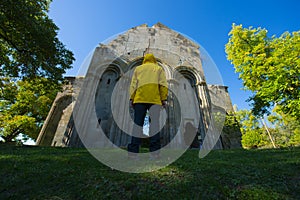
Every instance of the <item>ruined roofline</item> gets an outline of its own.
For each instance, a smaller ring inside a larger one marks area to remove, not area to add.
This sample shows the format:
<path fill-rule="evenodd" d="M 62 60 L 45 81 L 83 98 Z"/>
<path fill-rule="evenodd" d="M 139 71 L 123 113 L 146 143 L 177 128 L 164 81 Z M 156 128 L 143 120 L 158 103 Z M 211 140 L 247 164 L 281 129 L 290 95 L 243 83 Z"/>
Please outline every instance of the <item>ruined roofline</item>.
<path fill-rule="evenodd" d="M 160 22 L 158 22 L 152 26 L 149 26 L 147 23 L 136 26 L 128 30 L 115 35 L 111 37 L 100 43 L 99 44 L 98 46 L 109 46 L 109 44 L 116 40 L 120 37 L 127 34 L 128 33 L 132 30 L 143 28 L 144 28 L 163 29 L 169 32 L 175 33 L 174 34 L 175 36 L 180 39 L 187 42 L 189 45 L 199 50 L 200 49 L 200 45 L 194 40 L 188 36 L 181 33 L 172 29 L 165 25 Z"/>
<path fill-rule="evenodd" d="M 185 40 L 189 41 L 190 45 L 191 45 L 198 49 L 200 48 L 200 45 L 194 40 L 188 36 L 184 34 L 172 29 L 160 22 L 158 22 L 155 24 L 151 27 L 150 27 L 146 24 L 142 24 L 142 25 L 136 27 L 146 27 L 152 28 L 165 29 L 169 31 L 177 34 L 177 37 L 183 40 Z"/>

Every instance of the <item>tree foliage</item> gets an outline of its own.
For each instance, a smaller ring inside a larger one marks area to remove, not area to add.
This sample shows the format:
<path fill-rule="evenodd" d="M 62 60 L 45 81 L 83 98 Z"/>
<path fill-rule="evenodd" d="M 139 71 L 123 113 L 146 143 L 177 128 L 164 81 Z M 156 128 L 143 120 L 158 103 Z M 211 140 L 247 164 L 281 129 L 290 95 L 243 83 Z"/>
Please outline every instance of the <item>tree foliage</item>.
<path fill-rule="evenodd" d="M 239 78 L 243 80 L 244 88 L 253 92 L 253 96 L 248 100 L 253 102 L 253 113 L 256 115 L 262 115 L 268 112 L 275 104 L 284 113 L 300 121 L 300 31 L 291 33 L 285 32 L 279 37 L 272 36 L 271 38 L 267 36 L 267 30 L 260 28 L 243 28 L 242 25 L 237 25 L 233 24 L 232 29 L 229 34 L 230 36 L 229 41 L 226 45 L 226 51 L 228 60 L 230 60 L 234 66 L 237 73 L 239 73 Z"/>
<path fill-rule="evenodd" d="M 286 115 L 276 113 L 276 108 L 268 118 L 267 123 L 268 131 L 270 132 L 270 136 L 269 136 L 265 127 L 263 126 L 261 118 L 256 116 L 249 110 L 240 110 L 235 113 L 235 117 L 239 123 L 239 125 L 242 135 L 242 146 L 245 148 L 269 148 L 273 146 L 271 139 L 274 141 L 276 147 L 281 147 L 300 146 L 300 126 L 296 119 Z"/>
<path fill-rule="evenodd" d="M 292 117 L 286 114 L 282 113 L 282 111 L 276 107 L 275 108 L 273 113 L 268 117 L 268 121 L 272 124 L 273 128 L 272 129 L 275 140 L 278 146 L 283 146 L 281 147 L 290 146 L 299 146 L 300 144 L 300 126 L 299 121 Z"/>
<path fill-rule="evenodd" d="M 6 141 L 4 142 L 9 142 L 16 138 L 21 133 L 29 136 L 34 139 L 36 138 L 41 127 L 44 119 L 45 119 L 49 110 L 53 100 L 59 90 L 59 84 L 56 83 L 45 78 L 40 78 L 24 80 L 14 81 L 8 78 L 2 78 L 1 83 L 0 100 L 0 117 L 1 115 L 0 124 L 0 136 Z"/>
<path fill-rule="evenodd" d="M 0 7 L 0 83 L 1 87 L 0 96 L 0 135 L 6 142 L 14 140 L 20 133 L 36 138 L 40 128 L 60 87 L 65 71 L 70 68 L 74 60 L 73 53 L 67 49 L 57 37 L 58 28 L 48 16 L 48 11 L 51 0 L 6 0 L 1 2 Z"/>
<path fill-rule="evenodd" d="M 62 80 L 62 74 L 64 74 L 66 69 L 69 69 L 74 59 L 71 51 L 67 50 L 63 44 L 58 40 L 57 35 L 58 28 L 48 16 L 47 14 L 50 2 L 49 0 L 6 0 L 1 2 L 0 7 L 0 76 L 19 77 L 25 77 L 29 78 L 40 77 L 46 77 L 57 81 Z"/>
<path fill-rule="evenodd" d="M 259 120 L 253 115 L 251 111 L 247 110 L 243 110 L 236 112 L 235 116 L 240 124 L 240 128 L 242 135 L 242 139 L 241 143 L 244 148 L 257 148 L 263 146 L 265 142 L 264 139 L 265 139 L 263 130 L 260 125 Z"/>

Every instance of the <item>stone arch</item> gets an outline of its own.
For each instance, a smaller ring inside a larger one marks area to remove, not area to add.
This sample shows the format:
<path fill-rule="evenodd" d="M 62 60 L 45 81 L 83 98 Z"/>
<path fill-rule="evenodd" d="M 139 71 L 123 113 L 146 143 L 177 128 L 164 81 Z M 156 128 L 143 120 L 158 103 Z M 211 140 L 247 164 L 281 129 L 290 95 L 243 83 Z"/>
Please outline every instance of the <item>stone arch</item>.
<path fill-rule="evenodd" d="M 143 63 L 143 57 L 138 57 L 136 58 L 129 63 L 128 66 L 128 70 L 131 70 L 140 65 Z"/>
<path fill-rule="evenodd" d="M 192 87 L 194 92 L 195 92 L 198 102 L 202 100 L 199 97 L 198 92 L 196 88 L 197 83 L 202 79 L 200 77 L 192 67 L 182 66 L 178 66 L 180 67 L 176 67 L 173 75 L 175 80 L 180 84 L 180 79 L 184 78 L 189 82 L 191 87 Z M 186 85 L 183 85 L 183 90 L 185 90 Z M 185 84 L 184 82 L 183 84 Z"/>
<path fill-rule="evenodd" d="M 181 95 L 184 100 L 183 101 L 190 105 L 195 107 L 195 110 L 197 110 L 200 112 L 196 112 L 195 111 L 194 116 L 200 119 L 198 123 L 200 124 L 194 124 L 198 122 L 196 122 L 193 117 L 189 117 L 194 115 L 193 114 L 189 116 L 183 116 L 183 129 L 182 127 L 183 136 L 184 138 L 188 137 L 184 134 L 189 134 L 189 132 L 185 130 L 185 127 L 190 126 L 198 127 L 196 135 L 193 139 L 193 140 L 190 147 L 193 148 L 199 148 L 201 141 L 205 134 L 204 126 L 203 121 L 203 112 L 201 108 L 201 104 L 202 100 L 199 94 L 198 90 L 197 85 L 201 80 L 201 78 L 199 74 L 196 70 L 195 68 L 187 66 L 179 66 L 175 68 L 174 75 L 173 75 L 175 80 L 177 81 L 177 85 L 179 92 L 178 94 Z M 193 89 L 191 90 L 186 90 L 189 85 Z M 193 95 L 195 95 L 196 99 L 196 101 L 193 100 Z M 182 105 L 180 106 L 184 106 L 186 105 Z"/>
<path fill-rule="evenodd" d="M 98 81 L 97 87 L 95 95 L 95 110 L 97 118 L 99 124 L 101 124 L 101 127 L 105 134 L 109 137 L 109 131 L 111 127 L 112 120 L 111 105 L 111 96 L 114 88 L 121 75 L 121 71 L 120 67 L 116 64 L 112 62 L 105 70 Z"/>
<path fill-rule="evenodd" d="M 166 75 L 166 79 L 169 80 L 170 80 L 172 76 L 172 72 L 171 67 L 167 64 L 163 62 L 158 61 L 158 65 L 160 65 L 164 70 Z"/>
<path fill-rule="evenodd" d="M 39 138 L 37 139 L 37 143 L 38 145 L 49 146 L 51 145 L 56 146 L 60 144 L 53 144 L 54 137 L 59 138 L 58 133 L 62 133 L 65 132 L 58 129 L 64 128 L 68 121 L 67 119 L 69 118 L 72 112 L 72 107 L 70 107 L 70 106 L 72 102 L 72 95 L 63 95 L 55 100 L 49 113 L 42 129 Z M 59 139 L 58 143 L 62 143 Z M 69 113 L 67 109 L 67 108 L 69 108 Z M 63 120 L 61 119 L 66 118 Z M 63 144 L 62 145 L 59 146 L 63 146 Z"/>
<path fill-rule="evenodd" d="M 103 63 L 95 64 L 92 68 L 92 70 L 88 70 L 86 75 L 85 76 L 86 79 L 88 77 L 90 83 L 94 83 L 97 85 L 99 81 L 103 75 L 104 72 L 111 71 L 117 72 L 119 75 L 120 77 L 127 69 L 127 67 L 128 65 L 126 61 L 118 57 L 112 60 L 109 60 Z"/>
<path fill-rule="evenodd" d="M 179 72 L 181 74 L 190 81 L 192 81 L 193 85 L 195 85 L 200 82 L 202 81 L 202 80 L 201 76 L 200 76 L 198 71 L 193 67 L 187 66 L 178 66 L 176 67 L 175 68 L 175 74 L 174 72 L 173 76 L 176 76 L 176 72 Z M 174 77 L 175 79 L 177 78 L 175 77 Z"/>
<path fill-rule="evenodd" d="M 118 72 L 122 75 L 125 71 L 126 73 L 128 66 L 128 62 L 119 57 L 117 57 L 112 63 L 112 64 L 108 66 L 114 66 L 115 70 L 120 71 Z"/>

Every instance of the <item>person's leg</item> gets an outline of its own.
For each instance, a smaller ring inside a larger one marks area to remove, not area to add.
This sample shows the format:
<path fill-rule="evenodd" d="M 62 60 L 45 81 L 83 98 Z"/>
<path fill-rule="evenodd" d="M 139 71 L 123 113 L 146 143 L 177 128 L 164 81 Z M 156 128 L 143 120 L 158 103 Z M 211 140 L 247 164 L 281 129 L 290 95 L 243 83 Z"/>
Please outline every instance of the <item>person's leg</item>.
<path fill-rule="evenodd" d="M 160 132 L 159 121 L 161 106 L 159 105 L 152 105 L 149 110 L 149 113 L 151 121 L 149 129 L 150 143 L 149 149 L 151 153 L 152 152 L 156 151 L 155 154 L 159 154 L 159 151 L 157 151 L 161 148 L 160 137 Z"/>
<path fill-rule="evenodd" d="M 128 146 L 128 152 L 137 153 L 139 153 L 139 147 L 141 143 L 141 138 L 143 129 L 144 119 L 147 111 L 147 107 L 146 104 L 138 103 L 134 105 L 134 121 L 133 132 L 130 145 L 129 143 Z"/>

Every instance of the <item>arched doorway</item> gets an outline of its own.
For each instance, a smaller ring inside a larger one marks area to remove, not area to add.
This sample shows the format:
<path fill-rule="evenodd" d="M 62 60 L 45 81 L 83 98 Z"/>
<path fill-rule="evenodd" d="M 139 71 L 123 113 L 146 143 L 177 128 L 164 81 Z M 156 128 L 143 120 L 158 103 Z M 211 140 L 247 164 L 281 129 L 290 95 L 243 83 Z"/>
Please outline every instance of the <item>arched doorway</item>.
<path fill-rule="evenodd" d="M 114 144 L 114 134 L 111 130 L 113 126 L 113 122 L 114 124 L 111 108 L 111 98 L 113 90 L 119 78 L 121 73 L 120 69 L 117 65 L 111 64 L 103 73 L 99 80 L 95 96 L 95 110 L 98 121 L 98 125 L 96 126 L 101 126 L 101 128 L 105 134 L 107 138 L 109 138 Z"/>
<path fill-rule="evenodd" d="M 72 105 L 71 107 L 72 100 L 72 96 L 70 95 L 64 95 L 55 101 L 43 127 L 41 131 L 40 136 L 37 140 L 37 144 L 39 145 L 48 146 L 52 145 L 53 146 L 66 146 L 63 142 L 63 136 L 64 130 L 58 130 L 60 129 L 64 129 L 66 126 L 72 112 Z"/>
<path fill-rule="evenodd" d="M 197 77 L 196 72 L 194 72 L 192 67 L 181 66 L 176 68 L 174 77 L 177 82 L 177 88 L 178 92 L 177 93 L 181 99 L 181 109 L 185 110 L 185 112 L 181 114 L 182 118 L 182 125 L 181 130 L 183 137 L 183 141 L 180 141 L 191 148 L 199 148 L 202 141 L 204 135 L 203 122 L 202 117 L 201 102 L 196 85 L 198 81 Z"/>

